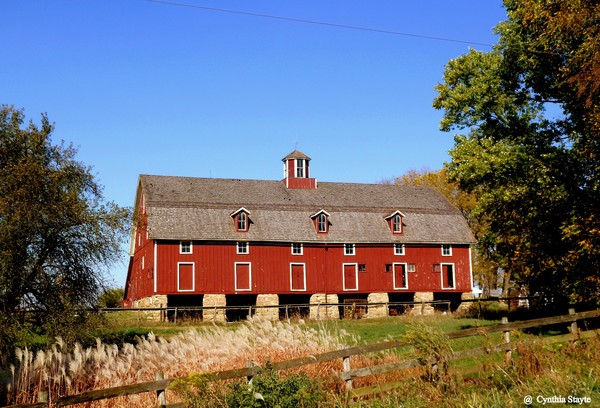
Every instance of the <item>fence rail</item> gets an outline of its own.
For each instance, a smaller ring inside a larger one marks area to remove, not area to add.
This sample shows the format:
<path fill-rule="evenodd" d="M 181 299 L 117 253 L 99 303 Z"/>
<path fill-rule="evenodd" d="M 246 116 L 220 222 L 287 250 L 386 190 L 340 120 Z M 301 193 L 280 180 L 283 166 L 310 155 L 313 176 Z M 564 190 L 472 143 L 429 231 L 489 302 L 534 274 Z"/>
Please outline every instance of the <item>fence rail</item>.
<path fill-rule="evenodd" d="M 214 320 L 217 311 L 247 311 L 247 316 L 258 310 L 271 309 L 278 309 L 279 315 L 289 319 L 296 310 L 304 310 L 307 315 L 310 308 L 327 308 L 332 307 L 357 309 L 383 306 L 389 309 L 389 315 L 395 315 L 396 308 L 409 308 L 431 306 L 439 310 L 451 312 L 453 305 L 473 303 L 481 305 L 490 302 L 506 302 L 511 311 L 511 303 L 541 299 L 537 296 L 530 296 L 526 297 L 490 297 L 484 298 L 423 301 L 375 302 L 357 302 L 355 298 L 353 302 L 323 303 L 306 303 L 271 305 L 247 305 L 225 306 L 176 306 L 113 308 L 101 308 L 98 312 L 105 313 L 138 312 L 138 319 L 143 312 L 160 312 L 160 320 L 170 319 L 176 322 L 181 318 L 180 314 L 185 312 L 200 313 L 211 311 Z M 350 313 L 354 318 L 357 313 Z"/>
<path fill-rule="evenodd" d="M 277 371 L 286 370 L 316 363 L 342 359 L 343 370 L 338 374 L 338 378 L 346 382 L 346 389 L 353 398 L 391 389 L 396 385 L 392 382 L 353 390 L 352 379 L 406 369 L 429 363 L 436 363 L 432 358 L 426 361 L 419 359 L 411 359 L 394 363 L 354 369 L 351 368 L 350 357 L 375 352 L 393 349 L 410 345 L 404 340 L 390 340 L 368 345 L 358 346 L 272 363 L 272 368 Z M 510 342 L 510 331 L 560 324 L 569 323 L 570 334 L 549 337 L 561 341 L 596 335 L 600 335 L 600 330 L 581 331 L 577 325 L 577 321 L 600 318 L 600 309 L 577 313 L 571 308 L 569 314 L 509 323 L 505 317 L 502 324 L 458 330 L 444 333 L 450 339 L 469 337 L 499 332 L 503 332 L 503 343 L 494 346 L 470 349 L 453 353 L 448 360 L 452 360 L 480 355 L 484 353 L 505 351 L 507 359 L 511 357 L 511 351 L 517 346 Z M 159 380 L 86 392 L 75 395 L 58 398 L 53 402 L 53 406 L 61 407 L 104 399 L 150 392 L 157 392 L 157 405 L 163 407 L 181 407 L 181 403 L 166 404 L 164 392 L 175 379 L 162 379 L 162 373 L 158 373 Z M 225 380 L 245 377 L 251 379 L 264 369 L 260 366 L 250 363 L 248 367 L 216 372 L 206 373 L 212 380 Z M 36 404 L 26 404 L 12 405 L 7 408 L 19 408 L 48 407 L 47 393 L 41 393 Z"/>

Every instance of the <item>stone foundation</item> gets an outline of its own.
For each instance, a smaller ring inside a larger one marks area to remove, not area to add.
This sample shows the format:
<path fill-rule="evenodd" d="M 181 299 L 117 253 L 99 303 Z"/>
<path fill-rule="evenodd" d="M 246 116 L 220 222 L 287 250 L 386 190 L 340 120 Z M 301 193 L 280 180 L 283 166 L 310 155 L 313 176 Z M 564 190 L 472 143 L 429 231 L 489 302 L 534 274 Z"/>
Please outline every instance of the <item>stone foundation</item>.
<path fill-rule="evenodd" d="M 434 310 L 432 303 L 421 303 L 424 302 L 432 302 L 434 299 L 434 292 L 415 292 L 414 298 L 414 302 L 419 304 L 415 304 L 413 308 L 410 313 L 410 314 L 414 316 L 429 315 L 434 315 Z"/>
<path fill-rule="evenodd" d="M 386 303 L 381 305 L 368 306 L 368 310 L 365 317 L 370 318 L 374 318 L 385 317 L 389 314 L 388 310 L 388 306 L 389 298 L 388 293 L 370 293 L 367 298 L 367 303 Z"/>
<path fill-rule="evenodd" d="M 473 303 L 474 302 L 461 302 L 456 311 L 458 313 L 464 312 L 468 310 L 469 308 Z M 474 296 L 472 292 L 463 292 L 465 293 L 461 293 L 461 300 L 469 300 L 474 299 Z"/>
<path fill-rule="evenodd" d="M 205 294 L 203 297 L 203 321 L 226 322 L 226 316 L 225 309 L 215 309 L 215 307 L 221 307 L 226 306 L 226 296 L 223 294 Z"/>
<path fill-rule="evenodd" d="M 275 294 L 258 294 L 256 302 L 255 316 L 261 318 L 274 321 L 279 319 L 279 296 Z M 273 306 L 271 307 L 259 307 L 261 306 Z"/>
<path fill-rule="evenodd" d="M 309 318 L 314 320 L 333 319 L 339 319 L 339 310 L 338 306 L 321 306 L 321 304 L 325 304 L 338 303 L 338 296 L 335 294 L 315 294 L 310 297 Z"/>
<path fill-rule="evenodd" d="M 152 296 L 133 301 L 132 308 L 162 308 L 167 306 L 167 295 L 154 295 Z M 155 320 L 160 321 L 164 320 L 164 311 L 158 310 L 154 311 L 142 311 L 144 317 L 149 320 Z"/>

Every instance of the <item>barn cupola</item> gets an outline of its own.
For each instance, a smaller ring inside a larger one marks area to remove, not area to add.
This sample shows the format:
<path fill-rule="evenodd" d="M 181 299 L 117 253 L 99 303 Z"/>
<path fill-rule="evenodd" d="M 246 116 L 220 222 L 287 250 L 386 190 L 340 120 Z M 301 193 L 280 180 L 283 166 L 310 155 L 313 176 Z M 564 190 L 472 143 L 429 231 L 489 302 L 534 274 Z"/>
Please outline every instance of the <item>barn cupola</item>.
<path fill-rule="evenodd" d="M 284 177 L 283 181 L 287 188 L 304 189 L 317 189 L 317 182 L 315 178 L 310 178 L 309 167 L 310 158 L 297 150 L 295 150 L 281 160 L 284 162 Z"/>

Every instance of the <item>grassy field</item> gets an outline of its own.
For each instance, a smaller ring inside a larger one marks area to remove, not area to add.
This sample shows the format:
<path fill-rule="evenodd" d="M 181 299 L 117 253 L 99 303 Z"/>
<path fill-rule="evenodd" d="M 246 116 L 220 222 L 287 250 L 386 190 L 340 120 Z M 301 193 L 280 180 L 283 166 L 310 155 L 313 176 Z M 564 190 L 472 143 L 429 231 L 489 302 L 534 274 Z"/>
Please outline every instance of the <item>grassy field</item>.
<path fill-rule="evenodd" d="M 106 315 L 107 327 L 96 333 L 103 338 L 91 347 L 78 345 L 73 351 L 59 342 L 50 349 L 35 353 L 20 351 L 18 368 L 12 378 L 14 402 L 32 402 L 41 387 L 51 387 L 51 394 L 55 396 L 75 394 L 84 391 L 152 380 L 157 370 L 164 371 L 166 378 L 186 377 L 190 374 L 244 367 L 250 360 L 260 365 L 357 345 L 369 344 L 392 339 L 411 339 L 411 345 L 389 352 L 353 357 L 352 368 L 358 368 L 384 362 L 388 363 L 429 354 L 436 349 L 446 356 L 450 352 L 501 343 L 501 333 L 450 340 L 439 333 L 498 324 L 497 320 L 469 319 L 440 314 L 426 317 L 390 317 L 378 319 L 272 322 L 258 320 L 221 324 L 189 322 L 169 323 L 145 319 L 143 314 L 128 311 Z M 509 363 L 505 362 L 501 352 L 441 365 L 441 369 L 433 376 L 427 367 L 401 371 L 379 377 L 372 376 L 354 382 L 357 388 L 392 381 L 398 382 L 399 391 L 391 392 L 369 401 L 348 401 L 338 392 L 343 388 L 331 373 L 341 372 L 341 360 L 310 365 L 303 368 L 311 380 L 299 378 L 285 379 L 268 378 L 269 385 L 291 388 L 300 384 L 311 386 L 311 381 L 322 382 L 321 394 L 315 400 L 323 407 L 371 406 L 378 407 L 425 407 L 433 404 L 444 407 L 522 406 L 525 391 L 551 396 L 558 393 L 588 397 L 600 403 L 600 384 L 597 374 L 600 369 L 600 339 L 595 338 L 571 342 L 541 342 L 541 336 L 516 332 L 510 335 L 515 340 L 527 340 L 514 354 L 515 359 Z M 149 394 L 140 397 L 111 400 L 100 406 L 146 406 L 155 404 Z M 208 400 L 203 394 L 191 393 L 205 406 L 224 401 Z M 124 340 L 131 340 L 134 344 L 119 344 Z"/>

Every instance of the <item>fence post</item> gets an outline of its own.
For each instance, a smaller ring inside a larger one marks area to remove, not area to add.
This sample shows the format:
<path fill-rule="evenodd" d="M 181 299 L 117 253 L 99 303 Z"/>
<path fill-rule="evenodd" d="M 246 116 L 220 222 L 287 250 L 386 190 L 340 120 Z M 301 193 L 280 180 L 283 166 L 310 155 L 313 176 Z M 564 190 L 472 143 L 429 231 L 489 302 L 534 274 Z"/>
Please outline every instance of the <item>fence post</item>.
<path fill-rule="evenodd" d="M 507 329 L 503 331 L 504 335 L 503 337 L 505 348 L 505 359 L 507 362 L 511 361 L 512 354 L 510 346 L 510 330 Z M 508 317 L 502 317 L 502 324 L 508 325 Z"/>
<path fill-rule="evenodd" d="M 177 306 L 176 308 L 175 306 L 174 315 L 174 323 L 177 324 L 178 312 Z"/>
<path fill-rule="evenodd" d="M 157 406 L 161 408 L 167 407 L 166 406 L 166 394 L 164 389 L 160 390 L 156 390 L 157 397 Z M 156 381 L 157 380 L 163 380 L 164 378 L 164 374 L 162 371 L 158 371 L 155 376 Z"/>
<path fill-rule="evenodd" d="M 248 390 L 250 390 L 252 389 L 253 375 L 249 375 L 248 377 L 247 375 L 248 385 Z M 248 369 L 254 367 L 254 362 L 252 361 L 248 361 L 246 365 Z"/>
<path fill-rule="evenodd" d="M 343 359 L 343 371 L 346 372 L 350 371 L 351 367 L 350 362 L 350 356 L 344 356 Z M 346 382 L 345 386 L 346 390 L 350 390 L 353 388 L 352 379 L 350 378 L 346 380 Z"/>
<path fill-rule="evenodd" d="M 570 326 L 570 331 L 577 339 L 578 331 L 577 321 L 573 321 Z M 574 308 L 570 308 L 568 309 L 569 315 L 573 315 L 576 314 L 575 310 Z"/>
<path fill-rule="evenodd" d="M 285 307 L 285 316 L 286 320 L 289 320 L 289 305 L 286 304 Z"/>

